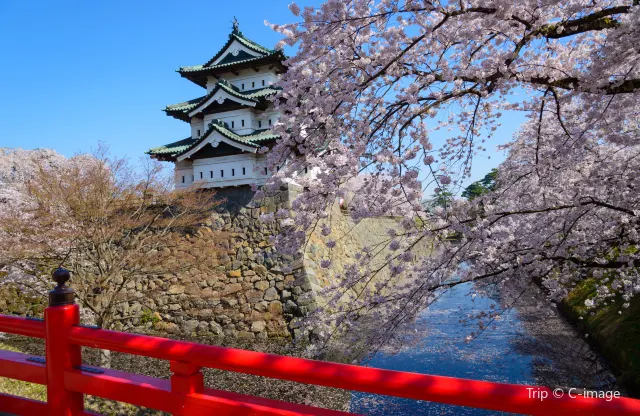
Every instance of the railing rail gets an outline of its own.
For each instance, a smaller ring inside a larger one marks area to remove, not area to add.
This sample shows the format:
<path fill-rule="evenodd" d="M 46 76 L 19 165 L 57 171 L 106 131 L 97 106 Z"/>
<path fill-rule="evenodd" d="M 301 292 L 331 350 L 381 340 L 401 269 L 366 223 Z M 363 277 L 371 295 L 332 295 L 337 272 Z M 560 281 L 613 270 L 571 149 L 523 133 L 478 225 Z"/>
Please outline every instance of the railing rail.
<path fill-rule="evenodd" d="M 44 321 L 0 315 L 0 331 L 45 339 L 46 358 L 0 350 L 0 376 L 47 385 L 47 403 L 0 394 L 0 411 L 27 414 L 73 415 L 84 414 L 83 397 L 87 394 L 160 410 L 177 415 L 235 414 L 268 415 L 342 415 L 346 413 L 204 388 L 201 368 L 206 367 L 335 388 L 464 406 L 526 414 L 640 415 L 640 400 L 621 397 L 608 400 L 564 394 L 560 397 L 547 387 L 508 384 L 386 370 L 255 352 L 84 327 L 79 325 L 79 307 L 73 303 L 73 292 L 64 285 L 70 275 L 59 269 L 54 276 L 59 284 L 50 295 L 50 305 L 45 311 Z M 80 346 L 96 348 L 156 358 L 169 361 L 172 374 L 170 381 L 108 369 L 82 366 Z"/>

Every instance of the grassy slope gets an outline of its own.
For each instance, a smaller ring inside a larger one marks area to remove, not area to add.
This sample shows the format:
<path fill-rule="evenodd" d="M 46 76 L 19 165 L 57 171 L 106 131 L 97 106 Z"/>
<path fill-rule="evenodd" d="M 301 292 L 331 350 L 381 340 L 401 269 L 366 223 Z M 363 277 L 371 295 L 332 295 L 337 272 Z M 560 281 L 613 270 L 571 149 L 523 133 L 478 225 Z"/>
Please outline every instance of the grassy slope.
<path fill-rule="evenodd" d="M 619 312 L 622 309 L 619 302 L 600 308 L 592 314 L 593 311 L 586 309 L 584 302 L 595 294 L 595 285 L 593 280 L 586 280 L 574 289 L 562 305 L 562 310 L 582 332 L 588 334 L 591 341 L 599 352 L 613 365 L 619 375 L 619 380 L 629 389 L 629 394 L 635 397 L 640 397 L 640 298 L 634 297 L 630 307 Z"/>
<path fill-rule="evenodd" d="M 42 401 L 46 401 L 46 387 L 42 385 L 31 383 L 0 377 L 0 392 Z M 0 349 L 17 352 L 22 352 L 17 349 L 7 344 L 0 342 Z"/>

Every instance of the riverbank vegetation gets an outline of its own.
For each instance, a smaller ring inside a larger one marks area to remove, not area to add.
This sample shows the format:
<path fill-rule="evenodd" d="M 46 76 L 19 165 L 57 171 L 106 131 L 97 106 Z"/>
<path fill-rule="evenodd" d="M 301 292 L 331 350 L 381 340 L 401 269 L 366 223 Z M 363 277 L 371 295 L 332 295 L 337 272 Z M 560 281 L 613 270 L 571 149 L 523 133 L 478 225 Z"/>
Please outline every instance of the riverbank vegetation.
<path fill-rule="evenodd" d="M 560 305 L 562 311 L 579 330 L 588 337 L 590 343 L 595 347 L 597 351 L 609 361 L 619 375 L 619 381 L 628 389 L 630 394 L 635 397 L 640 397 L 640 298 L 634 298 L 626 309 L 621 306 L 624 301 L 618 300 L 594 309 L 585 306 L 595 295 L 597 284 L 593 279 L 587 279 L 576 286 Z"/>

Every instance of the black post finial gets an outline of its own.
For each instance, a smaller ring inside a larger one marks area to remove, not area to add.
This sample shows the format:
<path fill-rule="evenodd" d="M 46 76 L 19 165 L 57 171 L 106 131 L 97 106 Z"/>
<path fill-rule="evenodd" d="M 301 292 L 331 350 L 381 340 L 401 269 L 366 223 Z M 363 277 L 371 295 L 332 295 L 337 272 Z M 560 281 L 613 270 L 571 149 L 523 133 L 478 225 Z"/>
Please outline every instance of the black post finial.
<path fill-rule="evenodd" d="M 53 290 L 49 292 L 49 306 L 61 306 L 74 304 L 74 300 L 75 294 L 74 290 L 65 285 L 70 278 L 70 272 L 63 268 L 56 268 L 52 274 L 53 280 L 57 282 L 57 286 Z"/>

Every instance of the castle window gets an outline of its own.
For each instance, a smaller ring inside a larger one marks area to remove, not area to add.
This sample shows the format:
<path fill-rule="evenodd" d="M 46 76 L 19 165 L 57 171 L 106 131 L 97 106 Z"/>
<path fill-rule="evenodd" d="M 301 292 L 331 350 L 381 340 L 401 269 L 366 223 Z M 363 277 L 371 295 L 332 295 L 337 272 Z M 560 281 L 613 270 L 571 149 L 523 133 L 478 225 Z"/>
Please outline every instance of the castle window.
<path fill-rule="evenodd" d="M 213 171 L 210 171 L 210 178 L 213 178 Z"/>
<path fill-rule="evenodd" d="M 266 175 L 268 172 L 267 168 L 264 169 L 264 174 Z"/>
<path fill-rule="evenodd" d="M 262 82 L 262 86 L 265 86 L 265 81 L 263 78 Z"/>
<path fill-rule="evenodd" d="M 224 170 L 220 170 L 220 177 L 224 177 Z"/>
<path fill-rule="evenodd" d="M 244 90 L 245 86 L 243 82 L 241 85 L 241 89 Z"/>
<path fill-rule="evenodd" d="M 280 168 L 281 167 L 277 166 L 277 172 L 279 172 Z"/>
<path fill-rule="evenodd" d="M 182 183 L 185 183 L 185 177 L 183 174 L 182 179 Z"/>
<path fill-rule="evenodd" d="M 268 123 L 271 127 L 272 123 L 272 120 L 270 119 L 268 121 Z"/>
<path fill-rule="evenodd" d="M 235 176 L 235 169 L 232 168 L 231 171 L 232 176 Z"/>
<path fill-rule="evenodd" d="M 201 134 L 201 130 L 199 128 L 197 131 L 197 135 L 199 138 Z"/>
<path fill-rule="evenodd" d="M 200 179 L 203 179 L 203 172 L 200 172 Z"/>
<path fill-rule="evenodd" d="M 258 126 L 260 129 L 261 125 L 261 121 L 258 121 Z"/>
<path fill-rule="evenodd" d="M 245 123 L 244 119 L 242 119 L 241 122 L 241 126 L 244 127 Z"/>
<path fill-rule="evenodd" d="M 192 175 L 192 183 L 194 180 L 194 175 Z"/>
<path fill-rule="evenodd" d="M 256 87 L 255 86 L 255 82 L 252 82 L 252 88 Z"/>
<path fill-rule="evenodd" d="M 231 127 L 234 128 L 235 126 L 235 125 L 234 121 L 231 121 Z"/>
<path fill-rule="evenodd" d="M 305 174 L 308 173 L 308 168 L 306 167 L 305 166 L 304 171 Z"/>
<path fill-rule="evenodd" d="M 244 166 L 242 169 L 242 174 L 245 175 L 246 173 L 246 169 Z"/>

